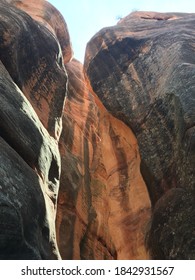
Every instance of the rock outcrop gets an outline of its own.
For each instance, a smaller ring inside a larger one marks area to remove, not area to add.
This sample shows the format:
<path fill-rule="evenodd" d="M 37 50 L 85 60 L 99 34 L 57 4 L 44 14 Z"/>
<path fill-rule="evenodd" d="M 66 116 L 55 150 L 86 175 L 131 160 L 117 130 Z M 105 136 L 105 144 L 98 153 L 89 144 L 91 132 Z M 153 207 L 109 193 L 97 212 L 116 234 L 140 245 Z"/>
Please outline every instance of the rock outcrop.
<path fill-rule="evenodd" d="M 152 217 L 151 226 L 146 238 L 146 243 L 152 259 L 173 260 L 195 260 L 195 206 L 195 190 L 187 190 L 183 188 L 173 188 L 166 193 L 156 204 Z"/>
<path fill-rule="evenodd" d="M 63 62 L 61 58 L 61 54 L 59 54 L 58 61 L 61 65 L 64 61 L 64 63 L 68 63 L 71 59 L 73 55 L 73 50 L 71 44 L 70 38 L 67 25 L 63 17 L 60 12 L 57 11 L 56 8 L 47 1 L 43 0 L 4 0 L 12 4 L 16 7 L 27 13 L 29 15 L 35 20 L 43 25 L 56 37 L 57 37 L 60 47 L 59 52 L 62 52 L 63 60 Z"/>
<path fill-rule="evenodd" d="M 0 141 L 1 145 L 0 160 L 0 197 L 0 226 L 0 259 L 51 259 L 60 258 L 56 238 L 55 222 L 56 210 L 56 203 L 58 192 L 61 169 L 61 162 L 57 139 L 58 139 L 61 131 L 61 122 L 66 90 L 67 77 L 64 67 L 61 48 L 57 37 L 48 29 L 21 10 L 6 1 L 0 1 L 0 8 L 0 97 Z M 56 10 L 56 14 L 60 13 Z"/>
<path fill-rule="evenodd" d="M 1 148 L 1 209 L 1 236 L 0 240 L 1 252 L 0 258 L 15 259 L 50 259 L 54 258 L 73 259 L 134 259 L 147 258 L 144 242 L 147 222 L 150 216 L 150 201 L 146 187 L 139 170 L 140 159 L 137 141 L 132 132 L 127 126 L 108 113 L 89 85 L 83 71 L 83 66 L 75 60 L 69 62 L 72 56 L 72 50 L 66 25 L 58 11 L 47 2 L 43 1 L 24 1 L 2 1 L 0 7 L 1 24 L 0 29 L 1 34 L 0 48 L 1 70 L 1 120 L 0 124 Z M 60 254 L 56 243 L 55 230 L 56 202 L 60 180 L 60 187 L 56 226 Z M 64 108 L 64 104 L 68 82 L 68 97 Z"/>
<path fill-rule="evenodd" d="M 65 55 L 66 49 L 62 42 L 62 46 L 58 43 L 64 40 L 57 37 L 59 31 L 56 34 L 48 29 L 46 24 L 43 25 L 41 20 L 37 21 L 21 10 L 10 4 L 5 3 L 1 3 L 1 31 L 0 54 L 0 58 L 13 80 L 18 86 L 31 103 L 41 121 L 48 131 L 54 138 L 58 139 L 61 132 L 61 120 L 66 90 L 66 85 L 67 79 L 65 73 L 62 52 L 63 50 Z M 53 8 L 51 12 L 48 8 L 48 14 L 52 13 L 53 18 L 59 17 L 59 12 Z M 20 6 L 30 1 L 12 1 L 20 4 Z M 67 28 L 61 23 L 64 34 L 69 33 L 63 29 Z M 69 49 L 68 50 L 67 59 L 70 60 Z M 48 21 L 50 24 L 50 17 L 48 16 Z M 69 42 L 67 38 L 67 45 Z M 45 23 L 45 18 L 43 18 Z"/>
<path fill-rule="evenodd" d="M 120 21 L 117 26 L 102 29 L 89 41 L 86 52 L 85 68 L 93 89 L 106 107 L 114 116 L 122 121 L 132 129 L 136 136 L 139 144 L 142 161 L 141 166 L 143 176 L 148 188 L 153 206 L 168 189 L 175 188 L 194 188 L 195 178 L 194 168 L 195 164 L 195 143 L 194 132 L 195 119 L 194 110 L 195 106 L 194 91 L 194 35 L 193 26 L 195 15 L 191 14 L 170 13 L 166 14 L 143 12 L 135 12 Z"/>
<path fill-rule="evenodd" d="M 64 259 L 142 259 L 147 258 L 144 243 L 146 228 L 150 215 L 150 201 L 145 184 L 140 173 L 140 158 L 136 139 L 130 129 L 124 124 L 109 114 L 89 86 L 84 76 L 82 65 L 78 61 L 74 60 L 66 65 L 67 72 L 69 79 L 68 94 L 63 119 L 63 130 L 60 142 L 60 151 L 62 158 L 62 168 L 57 217 L 57 232 L 60 251 Z"/>
<path fill-rule="evenodd" d="M 87 47 L 84 66 L 74 58 L 67 26 L 62 16 L 49 2 L 42 0 L 0 0 L 0 259 L 146 259 L 150 258 L 157 259 L 195 259 L 194 236 L 194 186 L 195 178 L 194 169 L 195 163 L 194 100 L 194 42 L 193 23 L 195 16 L 190 14 L 133 13 L 123 19 L 115 26 L 103 29 L 92 38 Z M 152 205 L 152 218 L 150 223 Z"/>
<path fill-rule="evenodd" d="M 195 14 L 172 13 L 164 14 L 149 12 L 135 12 L 120 21 L 117 26 L 102 29 L 88 43 L 85 60 L 85 68 L 92 87 L 107 109 L 116 117 L 133 130 L 138 141 L 141 157 L 141 172 L 147 185 L 154 211 L 150 228 L 147 235 L 147 246 L 153 259 L 195 259 L 194 239 L 195 226 L 193 222 L 194 211 L 195 167 L 195 118 L 194 111 L 195 105 L 194 82 L 194 35 L 193 26 Z"/>

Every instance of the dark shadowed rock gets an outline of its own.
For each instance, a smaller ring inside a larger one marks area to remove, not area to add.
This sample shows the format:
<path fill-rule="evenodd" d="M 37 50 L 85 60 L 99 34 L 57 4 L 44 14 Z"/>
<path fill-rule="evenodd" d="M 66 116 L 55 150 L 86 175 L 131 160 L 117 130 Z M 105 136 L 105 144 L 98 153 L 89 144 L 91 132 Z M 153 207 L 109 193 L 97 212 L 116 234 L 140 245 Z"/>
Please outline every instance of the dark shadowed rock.
<path fill-rule="evenodd" d="M 52 253 L 52 244 L 50 244 L 48 235 L 49 231 L 48 225 L 45 222 L 46 213 L 44 200 L 40 185 L 38 176 L 18 154 L 0 137 L 0 216 L 0 259 L 49 259 L 53 258 Z"/>
<path fill-rule="evenodd" d="M 142 173 L 147 184 L 151 199 L 153 204 L 170 188 L 185 186 L 190 189 L 194 188 L 195 178 L 194 168 L 195 164 L 195 140 L 194 135 L 195 116 L 194 112 L 195 104 L 195 87 L 194 32 L 195 14 L 189 14 L 171 13 L 165 14 L 145 12 L 137 12 L 131 14 L 119 22 L 117 26 L 102 29 L 88 43 L 85 60 L 85 68 L 93 88 L 107 109 L 116 117 L 128 125 L 136 135 L 140 149 L 142 161 Z"/>
<path fill-rule="evenodd" d="M 6 241 L 1 241 L 1 258 L 46 258 L 54 258 L 58 257 L 58 251 L 55 239 L 55 204 L 58 191 L 60 172 L 60 160 L 58 148 L 56 141 L 50 137 L 48 133 L 41 123 L 31 105 L 17 86 L 12 80 L 1 62 L 0 67 L 0 135 L 1 139 L 0 156 L 0 169 L 1 187 L 0 212 L 2 224 L 1 229 L 1 239 Z M 14 225 L 17 225 L 16 230 L 14 230 Z M 17 246 L 20 246 L 20 254 Z M 6 215 L 10 216 L 11 221 Z M 35 213 L 32 209 L 36 209 Z"/>
<path fill-rule="evenodd" d="M 85 61 L 85 72 L 82 64 L 72 58 L 73 53 L 66 24 L 59 12 L 49 2 L 42 0 L 0 0 L 0 259 L 61 259 L 108 259 L 148 259 L 145 243 L 145 236 L 151 209 L 151 200 L 153 205 L 153 213 L 146 239 L 146 244 L 152 259 L 195 259 L 194 191 L 195 173 L 195 114 L 195 83 L 194 32 L 195 14 L 190 14 L 141 12 L 131 14 L 119 22 L 117 26 L 105 28 L 96 34 L 88 44 Z M 144 181 L 140 172 L 140 160 Z"/>
<path fill-rule="evenodd" d="M 194 190 L 190 191 L 183 189 L 172 189 L 167 192 L 157 203 L 155 207 L 150 228 L 146 240 L 147 246 L 150 252 L 152 259 L 182 260 L 195 260 L 195 206 L 195 195 Z"/>
<path fill-rule="evenodd" d="M 57 141 L 61 132 L 61 120 L 66 92 L 66 86 L 67 78 L 62 55 L 62 48 L 65 59 L 65 46 L 61 48 L 56 34 L 47 26 L 40 23 L 21 10 L 8 3 L 14 1 L 0 1 L 0 8 L 0 106 L 0 137 L 1 141 L 0 150 L 0 224 L 0 259 L 56 259 L 60 257 L 56 240 L 55 220 L 56 216 L 56 203 L 58 192 L 61 169 L 61 163 Z"/>
<path fill-rule="evenodd" d="M 33 109 L 31 105 L 17 86 L 13 81 L 6 70 L 4 66 L 0 62 L 0 71 L 1 75 L 0 82 L 1 93 L 0 98 L 0 136 L 4 138 L 6 142 L 18 152 L 18 153 L 32 168 L 37 170 L 39 174 L 46 175 L 46 171 L 52 158 L 52 150 L 48 144 L 44 134 L 45 132 L 48 136 L 46 129 L 44 129 Z M 39 156 L 45 152 L 51 154 L 48 159 L 48 162 L 40 160 Z M 59 173 L 58 176 L 59 180 Z"/>

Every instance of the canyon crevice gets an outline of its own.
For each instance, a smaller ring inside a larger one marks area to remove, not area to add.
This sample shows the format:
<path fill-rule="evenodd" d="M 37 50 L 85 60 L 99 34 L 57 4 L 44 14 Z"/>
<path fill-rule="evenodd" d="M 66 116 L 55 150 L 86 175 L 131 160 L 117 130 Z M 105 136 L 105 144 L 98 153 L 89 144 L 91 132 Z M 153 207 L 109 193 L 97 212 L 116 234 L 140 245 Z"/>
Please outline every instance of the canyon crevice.
<path fill-rule="evenodd" d="M 194 125 L 195 121 L 194 64 L 194 35 L 193 26 L 195 14 L 140 12 L 132 13 L 119 21 L 117 25 L 100 30 L 87 44 L 84 65 L 74 58 L 68 27 L 60 12 L 48 2 L 43 0 L 0 0 L 0 180 L 0 259 L 72 259 L 76 260 L 153 259 L 195 259 L 194 235 L 195 229 L 194 217 L 195 183 L 195 140 Z"/>

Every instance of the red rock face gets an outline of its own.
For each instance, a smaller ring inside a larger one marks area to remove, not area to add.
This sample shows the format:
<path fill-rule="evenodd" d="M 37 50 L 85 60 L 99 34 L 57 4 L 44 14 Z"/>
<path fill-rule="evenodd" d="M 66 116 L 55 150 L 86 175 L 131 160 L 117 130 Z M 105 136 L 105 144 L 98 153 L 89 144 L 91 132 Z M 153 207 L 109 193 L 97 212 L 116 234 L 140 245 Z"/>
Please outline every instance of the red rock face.
<path fill-rule="evenodd" d="M 0 145 L 1 149 L 0 158 L 0 182 L 2 186 L 0 196 L 0 222 L 1 226 L 0 237 L 0 259 L 54 259 L 62 257 L 64 259 L 134 259 L 147 258 L 144 243 L 145 228 L 150 214 L 150 202 L 146 187 L 139 170 L 140 160 L 137 142 L 131 130 L 124 124 L 108 113 L 89 85 L 88 79 L 84 77 L 82 64 L 74 60 L 70 62 L 72 52 L 67 27 L 59 12 L 46 1 L 2 1 L 0 5 L 0 34 L 2 39 L 0 43 L 1 74 L 0 87 L 1 91 L 0 98 Z M 55 230 L 57 230 L 59 249 L 56 243 Z M 56 205 L 59 183 L 60 189 L 57 208 Z M 68 92 L 68 97 L 64 108 L 65 97 Z M 58 140 L 61 133 L 60 141 L 58 151 Z M 64 129 L 61 134 L 62 123 Z M 57 220 L 55 220 L 57 209 Z"/>
<path fill-rule="evenodd" d="M 47 1 L 6 0 L 0 2 L 0 210 L 0 259 L 149 259 L 145 246 L 145 240 L 151 259 L 194 259 L 194 168 L 195 164 L 194 149 L 194 76 L 193 59 L 194 35 L 193 28 L 194 14 L 184 14 L 134 13 L 119 21 L 117 26 L 103 29 L 92 38 L 87 47 L 84 72 L 82 64 L 72 58 L 73 53 L 66 24 L 59 12 Z M 148 227 L 152 201 L 153 206 L 152 221 Z"/>
<path fill-rule="evenodd" d="M 27 13 L 29 15 L 35 20 L 43 25 L 52 32 L 54 36 L 58 39 L 58 42 L 60 45 L 63 57 L 64 63 L 66 63 L 70 61 L 73 55 L 73 51 L 71 45 L 70 38 L 67 25 L 63 17 L 57 9 L 47 1 L 43 0 L 30 0 L 32 1 L 24 0 L 10 0 L 6 2 L 8 2 L 12 4 L 16 7 Z"/>
<path fill-rule="evenodd" d="M 194 111 L 195 106 L 194 91 L 194 14 L 170 13 L 165 14 L 149 12 L 137 12 L 131 14 L 120 21 L 117 26 L 102 29 L 89 41 L 86 52 L 85 68 L 93 89 L 108 110 L 116 117 L 133 130 L 138 141 L 141 157 L 141 169 L 143 177 L 147 185 L 154 211 L 152 218 L 151 227 L 148 234 L 148 245 L 152 258 L 159 259 L 195 259 L 194 240 L 194 234 L 195 226 L 191 215 L 194 215 L 194 190 L 195 175 L 194 171 L 195 161 L 195 149 L 194 126 L 195 122 Z M 187 212 L 190 213 L 187 219 Z"/>
<path fill-rule="evenodd" d="M 146 227 L 150 214 L 150 202 L 146 188 L 139 170 L 140 163 L 140 159 L 137 142 L 131 130 L 124 124 L 109 114 L 89 86 L 87 81 L 84 77 L 82 66 L 78 61 L 74 60 L 65 66 L 66 67 L 69 79 L 68 96 L 66 103 L 63 120 L 63 130 L 60 142 L 60 150 L 62 157 L 62 173 L 58 205 L 57 220 L 57 231 L 59 246 L 63 258 L 68 259 L 141 259 L 148 258 L 144 246 L 144 236 L 146 231 Z"/>
<path fill-rule="evenodd" d="M 123 19 L 115 26 L 103 29 L 94 36 L 89 43 L 86 51 L 85 68 L 93 89 L 97 94 L 107 109 L 116 117 L 128 125 L 134 132 L 138 140 L 142 160 L 141 167 L 143 176 L 147 184 L 153 205 L 170 188 L 179 187 L 194 188 L 194 166 L 195 162 L 194 151 L 194 125 L 195 121 L 194 114 L 194 82 L 192 78 L 194 71 L 193 57 L 194 51 L 193 47 L 194 33 L 193 28 L 194 14 L 175 14 L 171 13 L 165 14 L 145 12 L 135 12 Z"/>

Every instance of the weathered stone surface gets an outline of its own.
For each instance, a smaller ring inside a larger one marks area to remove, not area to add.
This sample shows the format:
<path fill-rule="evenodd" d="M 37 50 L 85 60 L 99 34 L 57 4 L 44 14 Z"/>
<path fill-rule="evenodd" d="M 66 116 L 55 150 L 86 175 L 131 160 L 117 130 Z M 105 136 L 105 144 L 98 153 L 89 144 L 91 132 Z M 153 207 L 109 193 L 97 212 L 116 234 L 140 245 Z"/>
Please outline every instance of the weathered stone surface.
<path fill-rule="evenodd" d="M 151 224 L 147 234 L 147 246 L 152 259 L 195 259 L 194 236 L 194 167 L 195 163 L 194 152 L 194 74 L 193 53 L 194 43 L 193 24 L 195 16 L 191 14 L 134 13 L 123 19 L 114 27 L 104 29 L 95 35 L 89 43 L 86 54 L 85 67 L 87 73 L 83 73 L 83 66 L 72 58 L 72 51 L 67 26 L 59 12 L 48 1 L 2 0 L 0 4 L 0 207 L 0 259 L 60 259 L 60 253 L 63 259 L 147 259 L 149 255 L 146 251 L 144 241 L 150 216 L 150 198 L 154 206 Z M 148 190 L 140 173 L 140 157 L 138 143 L 141 149 L 142 165 L 142 173 L 147 184 Z M 64 103 L 68 82 L 68 97 L 64 108 Z M 60 188 L 56 216 L 56 206 L 59 184 Z M 59 249 L 56 241 L 56 229 Z"/>
<path fill-rule="evenodd" d="M 194 188 L 195 178 L 194 168 L 195 164 L 195 144 L 194 131 L 195 119 L 194 110 L 195 106 L 194 81 L 195 70 L 194 63 L 194 14 L 186 14 L 172 13 L 164 14 L 145 12 L 137 12 L 131 14 L 119 22 L 117 26 L 102 29 L 89 41 L 86 52 L 85 68 L 93 89 L 105 106 L 112 114 L 130 127 L 136 135 L 139 144 L 142 161 L 142 171 L 153 205 L 168 189 L 176 187 Z"/>
<path fill-rule="evenodd" d="M 45 225 L 45 207 L 43 195 L 41 190 L 38 176 L 36 174 L 8 144 L 0 137 L 0 218 L 0 259 L 48 259 L 52 258 L 52 249 L 49 242 L 48 235 L 49 230 L 47 225 Z"/>
<path fill-rule="evenodd" d="M 66 90 L 66 84 L 67 80 L 64 67 L 61 47 L 56 36 L 53 35 L 49 29 L 39 22 L 34 20 L 26 13 L 10 4 L 4 2 L 0 2 L 0 58 L 13 80 L 22 91 L 31 103 L 43 124 L 51 135 L 58 139 L 61 132 L 61 120 Z M 59 12 L 55 11 L 53 17 L 56 18 L 58 16 Z M 63 52 L 67 51 L 62 42 Z M 48 18 L 48 22 L 52 24 L 52 20 Z M 47 13 L 52 14 L 52 8 Z M 46 22 L 46 20 L 43 14 L 43 21 Z M 67 27 L 62 25 L 63 30 Z M 41 12 L 39 18 L 41 22 Z M 60 41 L 61 39 L 58 31 L 59 39 Z M 21 0 L 19 5 L 22 5 Z M 49 3 L 46 4 L 50 7 Z M 65 37 L 61 40 L 64 41 Z"/>
<path fill-rule="evenodd" d="M 145 228 L 150 214 L 150 202 L 147 190 L 139 171 L 140 159 L 136 138 L 127 126 L 109 114 L 93 92 L 84 76 L 82 65 L 74 60 L 68 63 L 72 55 L 69 37 L 66 25 L 58 11 L 45 1 L 6 1 L 0 2 L 0 75 L 0 184 L 1 188 L 0 197 L 0 252 L 0 259 L 47 259 L 60 258 L 55 236 L 56 201 L 60 179 L 60 192 L 58 202 L 58 209 L 56 225 L 60 252 L 63 259 L 134 259 L 147 258 L 144 243 Z M 62 164 L 62 174 L 60 178 L 61 165 L 57 142 L 61 132 L 61 118 L 66 92 L 67 76 L 69 80 L 68 90 L 69 94 L 63 117 L 63 131 L 60 141 L 60 149 Z"/>
<path fill-rule="evenodd" d="M 168 191 L 157 203 L 155 207 L 153 215 L 150 229 L 148 233 L 147 240 L 147 245 L 151 255 L 152 259 L 184 260 L 195 260 L 195 206 L 195 195 L 194 190 L 189 190 L 179 188 L 175 188 Z"/>
<path fill-rule="evenodd" d="M 63 259 L 147 259 L 144 243 L 144 238 L 147 222 L 150 216 L 150 202 L 147 191 L 139 170 L 140 158 L 136 139 L 130 129 L 124 124 L 109 114 L 93 92 L 84 76 L 82 66 L 78 61 L 74 60 L 66 65 L 69 80 L 68 93 L 63 119 L 63 129 L 60 141 L 60 151 L 62 158 L 62 173 L 59 196 L 57 218 L 57 233 L 60 251 Z"/>
<path fill-rule="evenodd" d="M 1 197 L 0 202 L 1 207 L 0 212 L 2 225 L 0 234 L 1 258 L 46 258 L 54 258 L 59 257 L 58 250 L 55 239 L 55 217 L 56 207 L 55 207 L 59 184 L 60 170 L 60 159 L 57 142 L 51 137 L 41 123 L 31 105 L 9 75 L 4 66 L 0 62 L 0 135 L 1 139 L 0 156 L 0 170 L 1 186 L 0 193 Z M 18 246 L 21 248 L 18 252 Z M 16 225 L 16 230 L 13 229 Z"/>
<path fill-rule="evenodd" d="M 73 52 L 70 40 L 70 38 L 67 25 L 63 17 L 59 11 L 52 5 L 47 1 L 43 0 L 7 0 L 7 1 L 20 9 L 24 11 L 34 19 L 42 24 L 49 29 L 58 40 L 58 42 L 60 45 L 62 51 L 64 63 L 66 63 L 70 61 L 73 56 Z"/>
<path fill-rule="evenodd" d="M 59 259 L 60 255 L 56 241 L 55 219 L 56 215 L 56 202 L 58 193 L 61 168 L 61 162 L 57 140 L 61 132 L 61 120 L 66 92 L 67 78 L 62 55 L 63 50 L 65 56 L 66 47 L 60 46 L 63 41 L 58 28 L 52 34 L 50 29 L 32 18 L 26 13 L 10 4 L 11 1 L 0 1 L 0 8 L 0 126 L 0 224 L 0 259 Z M 58 12 L 52 16 L 56 17 L 60 13 Z M 62 29 L 67 27 L 62 25 Z M 48 19 L 50 23 L 54 22 Z"/>

